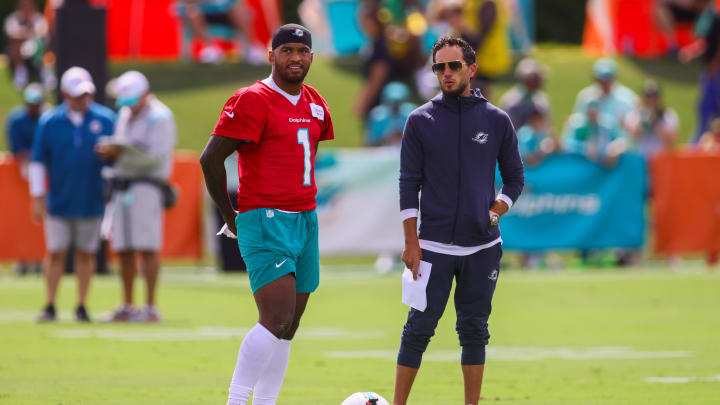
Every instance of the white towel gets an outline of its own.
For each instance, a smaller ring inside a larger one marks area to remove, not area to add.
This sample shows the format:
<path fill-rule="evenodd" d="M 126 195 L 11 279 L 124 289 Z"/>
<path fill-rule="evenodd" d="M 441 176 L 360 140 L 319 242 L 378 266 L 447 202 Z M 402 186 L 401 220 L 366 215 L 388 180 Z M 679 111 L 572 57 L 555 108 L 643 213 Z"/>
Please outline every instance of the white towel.
<path fill-rule="evenodd" d="M 229 230 L 229 228 L 226 223 L 225 223 L 221 229 L 216 234 L 217 236 L 224 235 L 229 238 L 233 239 L 237 239 L 237 237 L 233 232 Z"/>

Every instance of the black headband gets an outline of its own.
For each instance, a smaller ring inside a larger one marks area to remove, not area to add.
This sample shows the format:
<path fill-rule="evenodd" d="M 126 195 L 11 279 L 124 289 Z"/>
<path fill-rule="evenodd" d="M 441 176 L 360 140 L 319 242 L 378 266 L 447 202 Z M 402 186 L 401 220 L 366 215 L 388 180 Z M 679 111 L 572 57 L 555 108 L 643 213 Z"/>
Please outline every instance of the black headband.
<path fill-rule="evenodd" d="M 278 28 L 273 35 L 272 40 L 272 48 L 273 50 L 282 45 L 288 43 L 301 43 L 306 45 L 312 49 L 312 40 L 310 32 L 303 26 L 296 24 L 287 24 Z"/>

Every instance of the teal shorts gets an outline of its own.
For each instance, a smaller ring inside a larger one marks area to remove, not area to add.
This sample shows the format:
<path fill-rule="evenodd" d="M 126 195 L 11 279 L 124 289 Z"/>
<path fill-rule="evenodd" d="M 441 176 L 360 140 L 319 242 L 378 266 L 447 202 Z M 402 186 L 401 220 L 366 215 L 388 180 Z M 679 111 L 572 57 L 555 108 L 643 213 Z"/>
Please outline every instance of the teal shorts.
<path fill-rule="evenodd" d="M 296 293 L 311 293 L 317 289 L 319 282 L 318 216 L 314 210 L 295 213 L 289 213 L 273 209 L 260 208 L 240 213 L 235 218 L 239 249 L 246 264 L 253 293 L 265 285 L 291 273 L 296 277 Z"/>

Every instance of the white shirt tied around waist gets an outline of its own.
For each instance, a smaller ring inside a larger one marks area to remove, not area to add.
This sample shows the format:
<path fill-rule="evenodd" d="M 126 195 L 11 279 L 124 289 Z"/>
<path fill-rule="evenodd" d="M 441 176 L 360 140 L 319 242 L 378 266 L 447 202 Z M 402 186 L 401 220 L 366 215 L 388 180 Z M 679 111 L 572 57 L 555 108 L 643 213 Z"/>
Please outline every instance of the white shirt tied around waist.
<path fill-rule="evenodd" d="M 176 143 L 176 127 L 173 115 L 169 108 L 151 94 L 147 101 L 147 105 L 134 117 L 129 107 L 123 107 L 119 112 L 115 132 L 110 141 L 123 145 L 124 151 L 114 164 L 114 172 L 116 177 L 150 177 L 160 179 L 168 179 L 172 168 L 173 149 Z"/>

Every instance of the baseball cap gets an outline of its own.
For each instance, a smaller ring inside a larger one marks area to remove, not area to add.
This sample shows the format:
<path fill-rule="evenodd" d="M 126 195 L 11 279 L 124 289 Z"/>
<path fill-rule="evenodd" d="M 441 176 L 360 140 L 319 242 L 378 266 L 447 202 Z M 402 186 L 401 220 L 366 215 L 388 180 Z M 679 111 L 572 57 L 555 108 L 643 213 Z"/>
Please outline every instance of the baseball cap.
<path fill-rule="evenodd" d="M 122 107 L 126 106 L 131 107 L 135 106 L 146 93 L 149 89 L 149 83 L 146 77 L 141 73 L 137 71 L 128 71 L 117 78 L 115 83 L 116 105 L 118 107 Z"/>
<path fill-rule="evenodd" d="M 608 58 L 604 58 L 595 62 L 593 69 L 593 73 L 595 78 L 601 80 L 609 80 L 614 78 L 617 72 L 617 65 L 614 60 Z"/>
<path fill-rule="evenodd" d="M 545 72 L 545 68 L 539 63 L 535 60 L 531 58 L 524 58 L 517 64 L 515 72 L 516 77 L 520 80 L 524 80 L 532 75 L 537 75 L 543 77 Z"/>
<path fill-rule="evenodd" d="M 44 98 L 44 90 L 42 86 L 37 83 L 30 83 L 25 89 L 23 93 L 23 98 L 26 103 L 31 104 L 37 104 L 41 103 Z"/>
<path fill-rule="evenodd" d="M 660 93 L 660 89 L 659 85 L 656 81 L 651 79 L 647 79 L 644 83 L 643 88 L 643 94 L 648 96 L 657 95 Z"/>
<path fill-rule="evenodd" d="M 84 94 L 95 94 L 95 88 L 91 76 L 87 70 L 83 68 L 75 66 L 70 68 L 62 75 L 61 82 L 61 90 L 71 97 L 78 97 Z"/>
<path fill-rule="evenodd" d="M 384 103 L 401 102 L 406 100 L 410 97 L 410 92 L 408 88 L 404 83 L 400 82 L 389 82 L 382 91 L 382 99 Z"/>
<path fill-rule="evenodd" d="M 593 99 L 587 103 L 586 108 L 589 112 L 589 110 L 595 111 L 599 111 L 599 110 L 601 106 L 600 101 L 596 99 Z"/>

